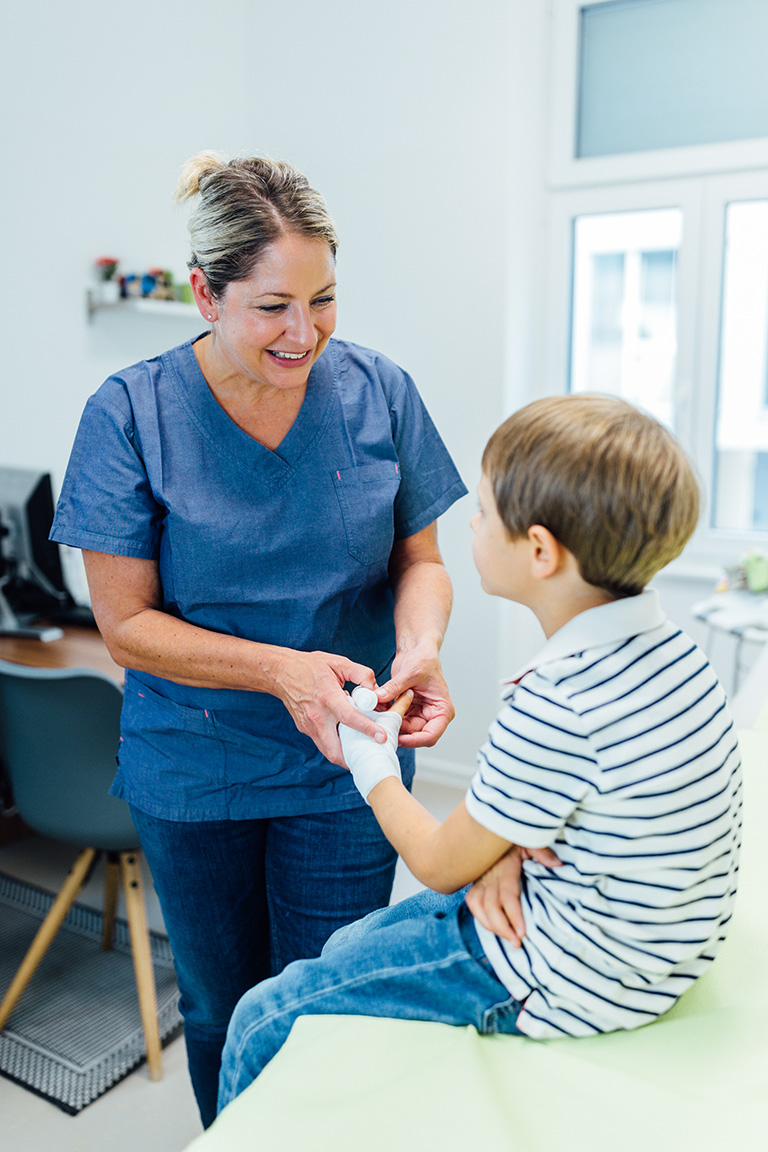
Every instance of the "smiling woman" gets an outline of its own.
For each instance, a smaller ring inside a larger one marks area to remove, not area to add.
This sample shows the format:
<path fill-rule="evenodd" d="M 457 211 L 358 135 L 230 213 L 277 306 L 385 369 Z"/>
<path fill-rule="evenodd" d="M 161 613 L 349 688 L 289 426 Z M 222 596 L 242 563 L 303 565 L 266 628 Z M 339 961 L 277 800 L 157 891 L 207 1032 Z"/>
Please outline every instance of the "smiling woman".
<path fill-rule="evenodd" d="M 450 611 L 451 589 L 437 546 L 435 519 L 466 491 L 410 377 L 380 353 L 332 338 L 336 320 L 336 235 L 320 195 L 289 165 L 256 157 L 227 161 L 208 153 L 193 157 L 183 170 L 177 196 L 199 198 L 190 218 L 190 281 L 199 310 L 211 328 L 194 340 L 113 375 L 89 401 L 75 441 L 52 532 L 57 541 L 84 549 L 94 612 L 113 658 L 127 669 L 116 794 L 129 801 L 161 903 L 177 969 L 191 1077 L 204 1124 L 214 1118 L 220 1055 L 232 1009 L 245 991 L 297 958 L 317 956 L 333 930 L 389 902 L 396 858 L 345 767 L 338 731 L 340 722 L 385 743 L 386 728 L 356 710 L 345 688 L 354 683 L 376 688 L 381 707 L 410 688 L 415 693 L 400 730 L 398 757 L 406 784 L 413 778 L 415 747 L 435 744 L 454 714 L 438 655 Z"/>
<path fill-rule="evenodd" d="M 193 345 L 197 360 L 216 399 L 238 425 L 267 447 L 275 450 L 290 427 L 302 403 L 311 368 L 327 345 L 336 325 L 335 274 L 333 255 L 325 242 L 289 233 L 281 236 L 267 247 L 253 271 L 244 279 L 233 282 L 221 297 L 214 296 L 200 267 L 191 269 L 190 282 L 201 314 L 213 322 L 211 335 Z"/>
<path fill-rule="evenodd" d="M 274 450 L 290 427 L 302 403 L 310 369 L 325 348 L 336 326 L 335 274 L 336 234 L 323 202 L 303 176 L 288 165 L 260 158 L 228 164 L 214 153 L 202 153 L 186 162 L 175 195 L 180 202 L 200 193 L 200 200 L 188 223 L 193 247 L 190 282 L 201 315 L 213 324 L 211 336 L 194 344 L 194 351 L 211 391 L 229 416 L 247 433 Z"/>

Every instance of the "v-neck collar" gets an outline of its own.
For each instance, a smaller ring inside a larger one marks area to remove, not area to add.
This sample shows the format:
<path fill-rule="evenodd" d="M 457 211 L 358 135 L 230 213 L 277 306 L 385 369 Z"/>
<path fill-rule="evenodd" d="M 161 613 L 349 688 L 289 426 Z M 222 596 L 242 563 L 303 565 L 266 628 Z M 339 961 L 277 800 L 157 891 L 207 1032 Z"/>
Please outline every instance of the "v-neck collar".
<path fill-rule="evenodd" d="M 218 453 L 260 472 L 265 478 L 278 482 L 286 480 L 298 465 L 301 458 L 323 434 L 331 414 L 334 390 L 335 360 L 331 341 L 311 369 L 303 402 L 289 431 L 275 450 L 267 448 L 238 426 L 215 399 L 199 365 L 192 345 L 202 337 L 196 337 L 162 357 L 168 367 L 179 400 L 199 431 Z"/>

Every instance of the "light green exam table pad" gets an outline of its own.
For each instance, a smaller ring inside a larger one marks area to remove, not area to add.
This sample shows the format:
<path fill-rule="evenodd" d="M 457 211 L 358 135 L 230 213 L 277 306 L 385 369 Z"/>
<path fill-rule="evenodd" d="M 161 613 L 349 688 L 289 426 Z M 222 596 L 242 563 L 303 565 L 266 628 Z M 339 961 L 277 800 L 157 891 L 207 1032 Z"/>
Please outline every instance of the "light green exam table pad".
<path fill-rule="evenodd" d="M 429 1023 L 337 1016 L 302 1017 L 297 1021 L 285 1046 L 253 1085 L 227 1107 L 211 1128 L 189 1146 L 188 1152 L 451 1152 L 588 1152 L 768 1152 L 768 768 L 768 731 L 751 730 L 740 735 L 745 771 L 744 849 L 736 911 L 730 933 L 715 963 L 666 1015 L 644 1028 L 583 1039 L 536 1041 L 514 1036 L 481 1036 L 473 1029 Z"/>

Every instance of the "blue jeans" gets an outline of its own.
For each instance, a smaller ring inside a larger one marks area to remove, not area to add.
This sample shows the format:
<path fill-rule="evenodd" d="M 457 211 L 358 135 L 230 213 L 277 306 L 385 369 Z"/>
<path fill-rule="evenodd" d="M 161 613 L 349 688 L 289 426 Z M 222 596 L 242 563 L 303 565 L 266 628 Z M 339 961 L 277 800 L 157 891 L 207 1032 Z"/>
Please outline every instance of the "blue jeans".
<path fill-rule="evenodd" d="M 381 832 L 368 806 L 334 813 L 255 820 L 184 823 L 159 819 L 136 809 L 131 809 L 159 899 L 175 961 L 190 1075 L 203 1124 L 207 1127 L 215 1117 L 220 1060 L 228 1023 L 237 1002 L 246 991 L 298 959 L 318 956 L 329 937 L 339 928 L 389 902 L 397 857 Z"/>
<path fill-rule="evenodd" d="M 480 1032 L 519 1033 L 515 1022 L 522 1006 L 496 977 L 482 949 L 463 891 L 447 898 L 428 891 L 367 917 L 364 921 L 334 934 L 319 959 L 294 962 L 280 975 L 254 988 L 241 999 L 231 1019 L 222 1059 L 218 1105 L 220 1111 L 257 1077 L 287 1039 L 292 1025 L 299 1015 L 345 1014 L 440 1022 L 458 1026 L 472 1025 Z"/>

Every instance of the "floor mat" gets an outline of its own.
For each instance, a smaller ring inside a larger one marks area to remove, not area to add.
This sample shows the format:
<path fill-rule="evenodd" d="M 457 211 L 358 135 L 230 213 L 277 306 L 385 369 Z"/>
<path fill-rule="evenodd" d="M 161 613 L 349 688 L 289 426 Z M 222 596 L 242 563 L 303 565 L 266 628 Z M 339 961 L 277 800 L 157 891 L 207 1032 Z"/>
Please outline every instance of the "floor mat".
<path fill-rule="evenodd" d="M 144 1046 L 127 922 L 117 919 L 113 950 L 101 951 L 102 913 L 75 903 L 0 1035 L 0 1073 L 74 1115 L 117 1083 L 145 1059 Z M 54 897 L 51 893 L 0 873 L 0 995 L 6 991 Z M 166 937 L 150 932 L 161 1039 L 165 1044 L 181 1031 L 177 989 L 170 948 Z"/>

